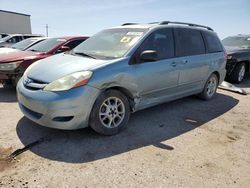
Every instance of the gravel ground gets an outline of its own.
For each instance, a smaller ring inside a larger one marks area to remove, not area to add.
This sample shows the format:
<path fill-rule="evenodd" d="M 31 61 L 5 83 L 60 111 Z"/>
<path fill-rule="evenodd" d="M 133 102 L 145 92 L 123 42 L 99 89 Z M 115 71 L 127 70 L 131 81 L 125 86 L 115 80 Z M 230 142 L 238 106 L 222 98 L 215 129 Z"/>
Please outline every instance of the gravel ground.
<path fill-rule="evenodd" d="M 76 131 L 61 131 L 42 127 L 24 118 L 18 107 L 14 90 L 0 88 L 0 187 L 92 187 L 246 187 L 250 187 L 250 110 L 249 105 L 250 95 L 245 96 L 226 91 L 220 90 L 212 101 L 203 101 L 195 97 L 190 97 L 164 104 L 133 114 L 127 128 L 121 134 L 110 137 L 100 136 L 88 128 Z M 245 88 L 250 94 L 250 78 L 239 86 Z M 15 151 L 11 158 L 7 157 Z"/>

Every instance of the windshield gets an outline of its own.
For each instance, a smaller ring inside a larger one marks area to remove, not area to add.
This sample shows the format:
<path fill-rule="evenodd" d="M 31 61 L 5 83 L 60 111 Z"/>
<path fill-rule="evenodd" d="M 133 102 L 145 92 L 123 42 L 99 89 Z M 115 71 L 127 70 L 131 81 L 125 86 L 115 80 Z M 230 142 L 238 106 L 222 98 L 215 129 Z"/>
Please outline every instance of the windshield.
<path fill-rule="evenodd" d="M 250 37 L 244 37 L 238 36 L 240 37 L 228 37 L 222 40 L 223 45 L 226 46 L 231 46 L 243 48 L 250 48 Z"/>
<path fill-rule="evenodd" d="M 43 52 L 48 52 L 59 45 L 67 41 L 65 39 L 57 38 L 49 38 L 51 39 L 47 39 L 27 49 L 27 51 Z"/>
<path fill-rule="evenodd" d="M 28 38 L 30 39 L 26 39 L 19 42 L 11 46 L 11 48 L 18 49 L 19 50 L 23 50 L 33 43 L 37 41 L 38 41 L 38 39 L 34 39 Z"/>
<path fill-rule="evenodd" d="M 103 59 L 111 58 L 109 59 L 119 58 L 125 55 L 132 46 L 144 35 L 147 30 L 147 29 L 122 28 L 117 28 L 115 29 L 110 29 L 102 31 L 98 33 L 92 37 L 88 39 L 75 48 L 73 49 L 72 54 L 81 54 L 91 56 L 97 58 L 105 58 Z"/>

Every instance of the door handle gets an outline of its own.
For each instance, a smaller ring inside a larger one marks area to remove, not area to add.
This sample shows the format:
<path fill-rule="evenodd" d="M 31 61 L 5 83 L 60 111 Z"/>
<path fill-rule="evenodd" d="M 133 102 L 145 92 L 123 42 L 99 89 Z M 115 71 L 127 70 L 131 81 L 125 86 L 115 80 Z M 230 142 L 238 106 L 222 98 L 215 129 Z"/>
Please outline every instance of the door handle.
<path fill-rule="evenodd" d="M 187 64 L 188 62 L 188 60 L 184 59 L 180 62 L 183 64 Z"/>
<path fill-rule="evenodd" d="M 176 68 L 177 64 L 176 62 L 172 62 L 171 64 L 174 68 L 175 66 Z"/>
<path fill-rule="evenodd" d="M 188 60 L 182 60 L 182 64 L 187 64 L 188 62 Z"/>

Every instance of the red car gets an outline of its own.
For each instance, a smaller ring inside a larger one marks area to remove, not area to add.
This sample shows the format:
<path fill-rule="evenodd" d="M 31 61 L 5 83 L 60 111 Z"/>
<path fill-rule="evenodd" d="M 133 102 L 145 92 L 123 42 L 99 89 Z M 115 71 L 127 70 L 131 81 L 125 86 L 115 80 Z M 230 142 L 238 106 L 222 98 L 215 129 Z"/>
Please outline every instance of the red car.
<path fill-rule="evenodd" d="M 72 49 L 81 43 L 89 37 L 77 36 L 72 36 L 70 37 L 64 37 L 50 38 L 43 41 L 29 48 L 25 51 L 13 52 L 14 53 L 0 55 L 0 81 L 3 85 L 4 86 L 13 85 L 15 86 L 23 74 L 27 67 L 36 61 L 56 54 L 68 51 Z"/>

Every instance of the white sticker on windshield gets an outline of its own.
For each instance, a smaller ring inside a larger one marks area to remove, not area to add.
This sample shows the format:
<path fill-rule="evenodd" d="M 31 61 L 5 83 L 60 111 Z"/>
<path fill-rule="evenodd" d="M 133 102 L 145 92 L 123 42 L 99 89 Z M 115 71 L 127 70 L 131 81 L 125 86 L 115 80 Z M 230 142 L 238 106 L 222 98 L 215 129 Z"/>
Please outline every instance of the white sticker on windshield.
<path fill-rule="evenodd" d="M 143 32 L 129 32 L 125 35 L 130 35 L 139 36 L 143 35 Z"/>

